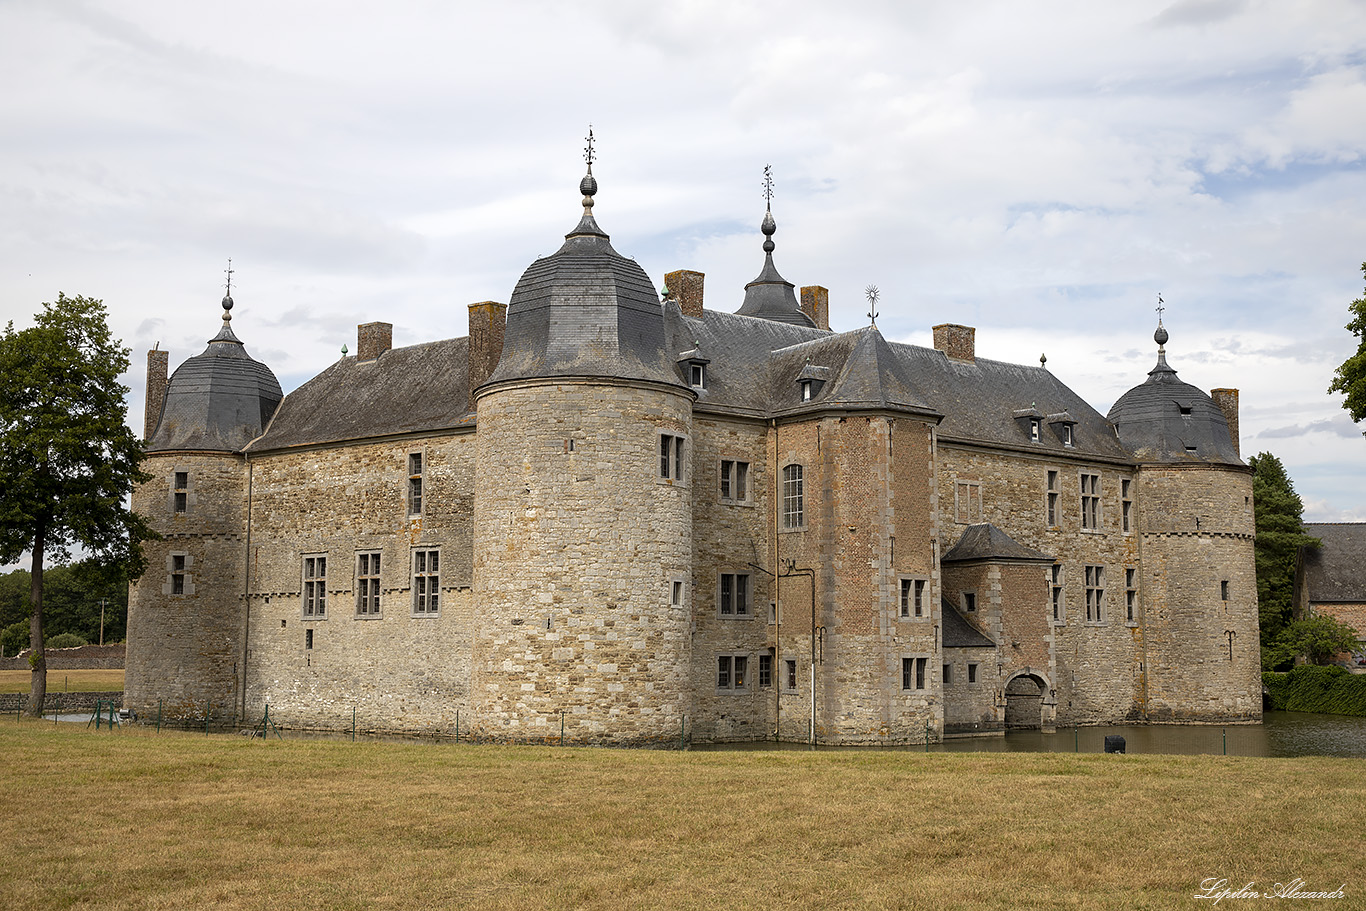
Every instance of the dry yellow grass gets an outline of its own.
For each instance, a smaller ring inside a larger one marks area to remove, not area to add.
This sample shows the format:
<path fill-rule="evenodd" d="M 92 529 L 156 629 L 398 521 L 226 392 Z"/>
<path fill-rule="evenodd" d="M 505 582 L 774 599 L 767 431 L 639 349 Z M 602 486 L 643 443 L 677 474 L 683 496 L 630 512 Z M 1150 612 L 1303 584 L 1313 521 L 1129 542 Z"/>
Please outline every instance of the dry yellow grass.
<path fill-rule="evenodd" d="M 635 752 L 566 748 L 258 740 L 132 729 L 100 734 L 77 726 L 0 719 L 0 751 L 6 766 L 0 797 L 7 819 L 0 836 L 0 895 L 10 909 L 229 909 L 626 908 L 886 908 L 1161 909 L 1210 906 L 1192 897 L 1206 876 L 1269 886 L 1298 877 L 1328 891 L 1346 884 L 1346 900 L 1310 903 L 1313 907 L 1366 907 L 1366 861 L 1358 835 L 1366 810 L 1366 764 L 1359 760 L 890 752 Z M 1245 908 L 1254 903 L 1226 899 L 1219 907 Z"/>
<path fill-rule="evenodd" d="M 125 675 L 124 669 L 73 669 L 69 670 L 48 670 L 46 691 L 50 694 L 64 692 L 104 692 L 123 691 Z M 0 670 L 0 693 L 29 693 L 31 689 L 31 672 L 27 670 Z"/>

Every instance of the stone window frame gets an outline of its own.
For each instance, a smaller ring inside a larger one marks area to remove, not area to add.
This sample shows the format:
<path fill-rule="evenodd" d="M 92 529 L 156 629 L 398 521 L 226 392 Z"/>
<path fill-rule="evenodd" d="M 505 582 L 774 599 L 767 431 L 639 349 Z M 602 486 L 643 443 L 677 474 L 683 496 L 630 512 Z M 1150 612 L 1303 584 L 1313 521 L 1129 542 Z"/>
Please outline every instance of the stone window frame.
<path fill-rule="evenodd" d="M 300 614 L 304 621 L 314 622 L 327 619 L 327 588 L 326 584 L 328 555 L 324 552 L 301 554 L 301 591 Z"/>
<path fill-rule="evenodd" d="M 1133 627 L 1138 626 L 1138 580 L 1137 567 L 1125 566 L 1124 570 L 1125 584 L 1125 612 L 1126 625 Z"/>
<path fill-rule="evenodd" d="M 953 685 L 953 666 L 951 662 L 946 662 L 942 664 L 941 674 L 942 686 L 947 687 Z"/>
<path fill-rule="evenodd" d="M 654 456 L 655 460 L 655 480 L 657 484 L 685 487 L 689 486 L 689 460 L 691 453 L 690 436 L 670 429 L 656 428 Z M 666 456 L 665 445 L 669 447 Z"/>
<path fill-rule="evenodd" d="M 750 652 L 724 652 L 716 654 L 716 663 L 715 692 L 720 695 L 747 695 L 753 688 L 749 674 L 749 664 Z"/>
<path fill-rule="evenodd" d="M 979 662 L 967 662 L 967 678 L 966 683 L 969 685 L 977 685 L 979 682 L 979 676 L 978 672 Z"/>
<path fill-rule="evenodd" d="M 693 360 L 688 362 L 689 376 L 689 385 L 694 388 L 702 389 L 706 389 L 706 363 L 698 360 Z"/>
<path fill-rule="evenodd" d="M 1042 418 L 1032 416 L 1029 420 L 1029 433 L 1031 442 L 1037 444 L 1041 443 L 1042 439 Z"/>
<path fill-rule="evenodd" d="M 312 627 L 308 627 L 303 631 L 305 632 L 304 645 L 305 650 L 314 650 L 314 630 Z"/>
<path fill-rule="evenodd" d="M 929 690 L 929 677 L 928 668 L 930 656 L 918 653 L 906 653 L 901 655 L 900 670 L 900 688 L 902 693 L 925 692 Z"/>
<path fill-rule="evenodd" d="M 1050 568 L 1049 580 L 1050 594 L 1051 622 L 1056 626 L 1066 625 L 1065 576 L 1065 565 L 1060 561 L 1052 564 Z"/>
<path fill-rule="evenodd" d="M 758 658 L 755 679 L 755 685 L 760 689 L 771 689 L 773 685 L 774 668 L 775 658 L 774 650 L 770 649 L 759 653 Z"/>
<path fill-rule="evenodd" d="M 355 618 L 361 620 L 382 619 L 381 583 L 383 568 L 388 562 L 381 549 L 364 549 L 356 552 L 354 565 L 355 577 Z"/>
<path fill-rule="evenodd" d="M 912 620 L 931 620 L 928 577 L 921 575 L 907 574 L 898 576 L 897 609 L 897 619 Z"/>
<path fill-rule="evenodd" d="M 718 494 L 721 504 L 751 506 L 753 502 L 752 463 L 748 460 L 736 458 L 720 458 L 718 462 Z M 736 497 L 737 489 L 740 495 Z"/>
<path fill-rule="evenodd" d="M 685 577 L 681 575 L 676 575 L 667 581 L 669 603 L 671 607 L 686 607 L 687 603 L 687 581 Z"/>
<path fill-rule="evenodd" d="M 805 503 L 805 479 L 804 464 L 794 460 L 786 463 L 780 469 L 780 494 L 782 521 L 779 529 L 779 533 L 803 531 L 807 529 Z"/>
<path fill-rule="evenodd" d="M 439 616 L 442 600 L 440 582 L 442 572 L 441 565 L 441 550 L 440 546 L 424 545 L 412 548 L 410 561 L 411 585 L 412 596 L 411 603 L 411 615 L 415 618 L 433 618 Z"/>
<path fill-rule="evenodd" d="M 1104 572 L 1105 568 L 1103 564 L 1085 564 L 1084 572 L 1085 610 L 1085 622 L 1092 625 L 1101 625 L 1105 623 L 1104 599 L 1105 589 Z"/>
<path fill-rule="evenodd" d="M 1133 512 L 1132 479 L 1122 478 L 1120 482 L 1121 490 L 1121 531 L 1126 534 L 1131 534 L 1133 530 Z"/>
<path fill-rule="evenodd" d="M 1230 599 L 1230 593 L 1231 581 L 1227 579 L 1220 580 L 1220 593 L 1221 601 L 1227 603 Z"/>
<path fill-rule="evenodd" d="M 781 681 L 782 687 L 781 692 L 791 694 L 799 693 L 800 687 L 800 664 L 797 658 L 784 658 L 783 663 L 783 677 Z"/>
<path fill-rule="evenodd" d="M 167 554 L 165 561 L 166 574 L 163 586 L 163 594 L 175 598 L 188 597 L 197 593 L 194 578 L 195 574 L 191 571 L 195 563 L 193 555 L 185 551 L 172 551 Z"/>
<path fill-rule="evenodd" d="M 172 473 L 171 488 L 171 504 L 173 513 L 179 515 L 188 514 L 190 503 L 190 473 L 188 469 L 175 468 Z"/>
<path fill-rule="evenodd" d="M 754 590 L 752 573 L 746 572 L 733 572 L 718 572 L 716 592 L 716 617 L 725 620 L 750 620 L 753 616 Z"/>
<path fill-rule="evenodd" d="M 405 486 L 405 500 L 408 517 L 417 517 L 424 514 L 424 483 L 428 460 L 425 448 L 406 451 L 405 464 L 407 471 L 407 480 Z"/>
<path fill-rule="evenodd" d="M 975 590 L 969 591 L 961 591 L 959 595 L 960 606 L 965 613 L 976 613 L 978 608 L 978 603 L 977 594 Z"/>
<path fill-rule="evenodd" d="M 1101 533 L 1103 529 L 1103 511 L 1102 507 L 1103 485 L 1100 471 L 1088 469 L 1080 469 L 1078 473 L 1079 483 L 1079 503 L 1081 524 L 1080 528 L 1083 533 Z"/>
<path fill-rule="evenodd" d="M 983 497 L 983 482 L 979 479 L 966 479 L 954 478 L 954 502 L 955 524 L 966 525 L 979 524 L 983 519 L 984 512 Z"/>
<path fill-rule="evenodd" d="M 1057 468 L 1047 468 L 1045 478 L 1045 499 L 1044 503 L 1046 524 L 1049 528 L 1059 528 L 1061 515 L 1059 507 L 1061 494 L 1061 470 Z"/>

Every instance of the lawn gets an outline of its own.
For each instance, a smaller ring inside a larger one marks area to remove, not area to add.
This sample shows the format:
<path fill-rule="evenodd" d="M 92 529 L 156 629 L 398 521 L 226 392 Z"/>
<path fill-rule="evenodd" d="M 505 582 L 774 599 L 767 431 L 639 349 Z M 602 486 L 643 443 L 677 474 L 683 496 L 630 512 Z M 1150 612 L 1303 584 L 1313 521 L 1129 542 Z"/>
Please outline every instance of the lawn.
<path fill-rule="evenodd" d="M 48 694 L 64 692 L 115 692 L 123 690 L 125 675 L 124 669 L 87 669 L 55 670 L 49 669 L 47 676 L 47 690 Z M 0 670 L 0 693 L 30 693 L 32 673 L 27 670 Z"/>
<path fill-rule="evenodd" d="M 666 908 L 1155 909 L 1213 907 L 1193 897 L 1207 877 L 1265 890 L 1298 878 L 1317 891 L 1345 888 L 1346 898 L 1309 907 L 1366 907 L 1366 856 L 1359 835 L 1366 812 L 1366 764 L 1358 760 L 1121 755 L 759 751 L 683 752 L 254 739 L 130 728 L 111 732 L 0 718 L 0 752 L 7 765 L 0 796 L 8 820 L 0 837 L 0 893 L 9 909 L 190 909 Z M 1228 897 L 1218 906 L 1243 909 L 1258 903 Z"/>

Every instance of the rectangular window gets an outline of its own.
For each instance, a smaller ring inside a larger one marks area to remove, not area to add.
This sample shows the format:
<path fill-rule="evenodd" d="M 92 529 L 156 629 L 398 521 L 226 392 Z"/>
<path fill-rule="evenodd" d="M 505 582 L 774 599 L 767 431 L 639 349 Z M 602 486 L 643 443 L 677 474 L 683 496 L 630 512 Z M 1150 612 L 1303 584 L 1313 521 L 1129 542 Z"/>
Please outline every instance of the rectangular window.
<path fill-rule="evenodd" d="M 957 481 L 956 486 L 955 500 L 956 516 L 956 522 L 960 524 L 973 524 L 981 521 L 982 513 L 982 488 L 980 482 L 972 481 Z"/>
<path fill-rule="evenodd" d="M 965 592 L 961 594 L 963 607 L 966 612 L 975 612 L 977 605 L 975 592 Z"/>
<path fill-rule="evenodd" d="M 694 362 L 690 364 L 690 385 L 697 388 L 705 388 L 705 364 Z"/>
<path fill-rule="evenodd" d="M 1103 566 L 1095 565 L 1086 565 L 1084 570 L 1085 584 L 1086 620 L 1090 622 L 1099 622 L 1103 619 L 1102 610 L 1104 590 L 1103 585 Z"/>
<path fill-rule="evenodd" d="M 1056 563 L 1051 566 L 1051 600 L 1052 618 L 1055 623 L 1061 623 L 1065 620 L 1064 607 L 1063 564 Z"/>
<path fill-rule="evenodd" d="M 381 554 L 377 552 L 357 554 L 357 603 L 356 612 L 358 616 L 378 616 L 380 608 L 380 574 Z"/>
<path fill-rule="evenodd" d="M 768 688 L 772 686 L 773 655 L 765 653 L 758 656 L 758 686 L 762 688 Z"/>
<path fill-rule="evenodd" d="M 928 664 L 928 658 L 922 657 L 918 658 L 902 657 L 902 690 L 925 690 L 926 669 Z"/>
<path fill-rule="evenodd" d="M 1137 596 L 1137 587 L 1136 568 L 1125 568 L 1126 622 L 1135 622 L 1136 618 Z"/>
<path fill-rule="evenodd" d="M 1083 530 L 1100 530 L 1100 474 L 1080 473 L 1080 492 L 1081 526 Z"/>
<path fill-rule="evenodd" d="M 309 650 L 313 649 L 314 637 L 314 630 L 308 627 L 305 631 L 305 649 Z"/>
<path fill-rule="evenodd" d="M 749 488 L 748 479 L 750 465 L 747 461 L 729 460 L 720 460 L 720 497 L 722 502 L 733 503 L 743 503 L 748 501 Z"/>
<path fill-rule="evenodd" d="M 684 476 L 684 455 L 685 437 L 667 434 L 659 434 L 660 469 L 659 476 L 662 480 L 681 482 Z"/>
<path fill-rule="evenodd" d="M 172 561 L 171 594 L 177 595 L 181 595 L 185 594 L 186 563 L 186 555 L 182 554 L 173 554 Z"/>
<path fill-rule="evenodd" d="M 1132 516 L 1131 479 L 1122 479 L 1121 484 L 1122 512 L 1121 510 L 1122 531 L 1129 534 L 1132 530 Z"/>
<path fill-rule="evenodd" d="M 745 690 L 748 686 L 747 669 L 747 656 L 743 655 L 718 655 L 717 686 L 718 690 L 733 692 Z"/>
<path fill-rule="evenodd" d="M 915 658 L 915 689 L 920 690 L 925 689 L 926 669 L 928 662 L 928 658 Z"/>
<path fill-rule="evenodd" d="M 1229 598 L 1230 584 L 1228 580 L 1224 580 L 1220 582 L 1220 587 L 1221 599 L 1228 602 Z"/>
<path fill-rule="evenodd" d="M 326 588 L 327 560 L 326 556 L 309 556 L 303 558 L 303 617 L 308 618 L 324 618 L 326 614 Z"/>
<path fill-rule="evenodd" d="M 1030 438 L 1032 442 L 1037 443 L 1041 441 L 1041 428 L 1042 420 L 1035 418 L 1030 419 Z"/>
<path fill-rule="evenodd" d="M 423 453 L 409 453 L 408 460 L 408 515 L 421 515 L 423 505 Z"/>
<path fill-rule="evenodd" d="M 1059 485 L 1059 472 L 1055 470 L 1048 470 L 1047 475 L 1047 488 L 1046 501 L 1047 523 L 1050 527 L 1059 525 L 1058 516 L 1058 501 L 1060 492 Z"/>
<path fill-rule="evenodd" d="M 186 513 L 188 508 L 188 472 L 184 472 L 176 471 L 174 475 L 174 511 L 177 513 Z"/>
<path fill-rule="evenodd" d="M 797 661 L 794 659 L 785 659 L 785 688 L 790 691 L 795 691 L 797 688 Z"/>
<path fill-rule="evenodd" d="M 803 466 L 795 464 L 783 467 L 783 521 L 785 529 L 798 529 L 804 527 L 804 489 Z"/>
<path fill-rule="evenodd" d="M 439 609 L 440 568 L 439 561 L 439 551 L 435 549 L 422 549 L 414 551 L 413 560 L 413 610 L 416 615 L 430 616 L 438 614 Z"/>
<path fill-rule="evenodd" d="M 670 586 L 671 592 L 671 598 L 670 602 L 672 606 L 681 606 L 683 603 L 683 589 L 684 583 L 680 580 L 673 580 Z"/>
<path fill-rule="evenodd" d="M 942 678 L 944 686 L 948 686 L 952 684 L 952 664 L 942 664 Z"/>
<path fill-rule="evenodd" d="M 974 684 L 977 682 L 978 666 L 976 663 L 969 663 L 967 668 L 968 676 L 967 682 L 970 684 Z"/>
<path fill-rule="evenodd" d="M 745 617 L 749 616 L 750 574 L 724 573 L 720 575 L 718 611 L 721 616 L 732 617 Z"/>
<path fill-rule="evenodd" d="M 919 618 L 925 616 L 925 579 L 900 579 L 900 616 L 904 618 L 914 617 Z"/>

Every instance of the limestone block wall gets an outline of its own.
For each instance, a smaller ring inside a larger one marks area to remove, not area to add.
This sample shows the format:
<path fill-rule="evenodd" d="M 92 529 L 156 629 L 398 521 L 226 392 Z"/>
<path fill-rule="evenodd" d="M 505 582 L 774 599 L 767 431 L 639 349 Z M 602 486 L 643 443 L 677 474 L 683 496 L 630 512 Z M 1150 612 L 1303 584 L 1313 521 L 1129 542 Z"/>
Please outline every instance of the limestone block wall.
<path fill-rule="evenodd" d="M 470 647 L 473 632 L 472 549 L 475 439 L 466 433 L 263 454 L 251 459 L 250 595 L 247 601 L 244 718 L 257 722 L 269 704 L 272 720 L 286 726 L 345 729 L 355 720 L 359 729 L 451 734 L 468 718 Z M 326 559 L 326 612 L 307 614 L 304 603 L 304 559 Z M 431 552 L 438 553 L 436 582 L 437 610 L 419 610 L 413 587 L 418 551 L 427 570 Z M 378 611 L 359 612 L 360 556 L 379 555 Z M 417 513 L 410 498 L 414 454 L 421 456 L 422 499 Z"/>
<path fill-rule="evenodd" d="M 950 667 L 950 677 L 943 683 L 945 728 L 946 734 L 965 733 L 982 733 L 1000 731 L 1004 726 L 998 701 L 1002 700 L 997 650 L 993 648 L 954 648 L 944 648 L 942 663 Z M 975 679 L 970 679 L 969 664 L 976 667 Z"/>
<path fill-rule="evenodd" d="M 955 443 L 941 443 L 942 548 L 952 548 L 968 525 L 979 521 L 991 522 L 1019 542 L 1053 557 L 1059 566 L 1060 618 L 1054 622 L 1051 609 L 1051 568 L 1045 610 L 1053 627 L 1055 672 L 1052 682 L 1057 700 L 1057 723 L 1113 723 L 1141 718 L 1141 632 L 1138 618 L 1128 620 L 1125 569 L 1136 569 L 1139 562 L 1138 486 L 1134 466 L 1086 458 L 1082 451 L 1073 459 L 1056 458 L 1054 453 L 1033 454 L 983 450 Z M 1081 508 L 1081 475 L 1099 476 L 1099 506 L 1094 527 L 1083 527 Z M 1087 619 L 1086 572 L 1087 566 L 1101 566 L 1100 619 Z M 1048 514 L 1050 477 L 1055 497 L 1052 517 Z M 1126 480 L 1129 505 L 1128 531 L 1124 526 Z"/>
<path fill-rule="evenodd" d="M 1143 574 L 1143 634 L 1146 662 L 1147 717 L 1154 721 L 1255 721 L 1261 718 L 1260 650 L 1254 559 L 1250 471 L 1237 466 L 1148 466 L 1140 470 Z"/>
<path fill-rule="evenodd" d="M 672 582 L 693 578 L 692 500 L 699 469 L 692 426 L 692 396 L 680 389 L 570 380 L 501 384 L 480 394 L 475 513 L 475 598 L 478 605 L 473 654 L 472 707 L 478 737 L 500 740 L 557 740 L 563 723 L 566 742 L 638 745 L 678 743 L 683 716 L 691 714 L 691 612 L 685 603 L 673 603 Z M 684 476 L 661 478 L 661 436 L 684 440 Z"/>
<path fill-rule="evenodd" d="M 217 721 L 232 720 L 238 704 L 238 667 L 241 654 L 241 622 L 245 576 L 245 462 L 239 455 L 206 453 L 154 453 L 144 463 L 152 479 L 135 489 L 131 504 L 164 537 L 143 545 L 149 564 L 142 577 L 131 584 L 125 674 L 125 706 L 145 717 L 155 713 L 160 702 L 164 718 L 173 719 L 183 716 L 203 718 L 206 707 Z M 183 512 L 177 511 L 176 472 L 186 475 L 187 494 Z"/>

